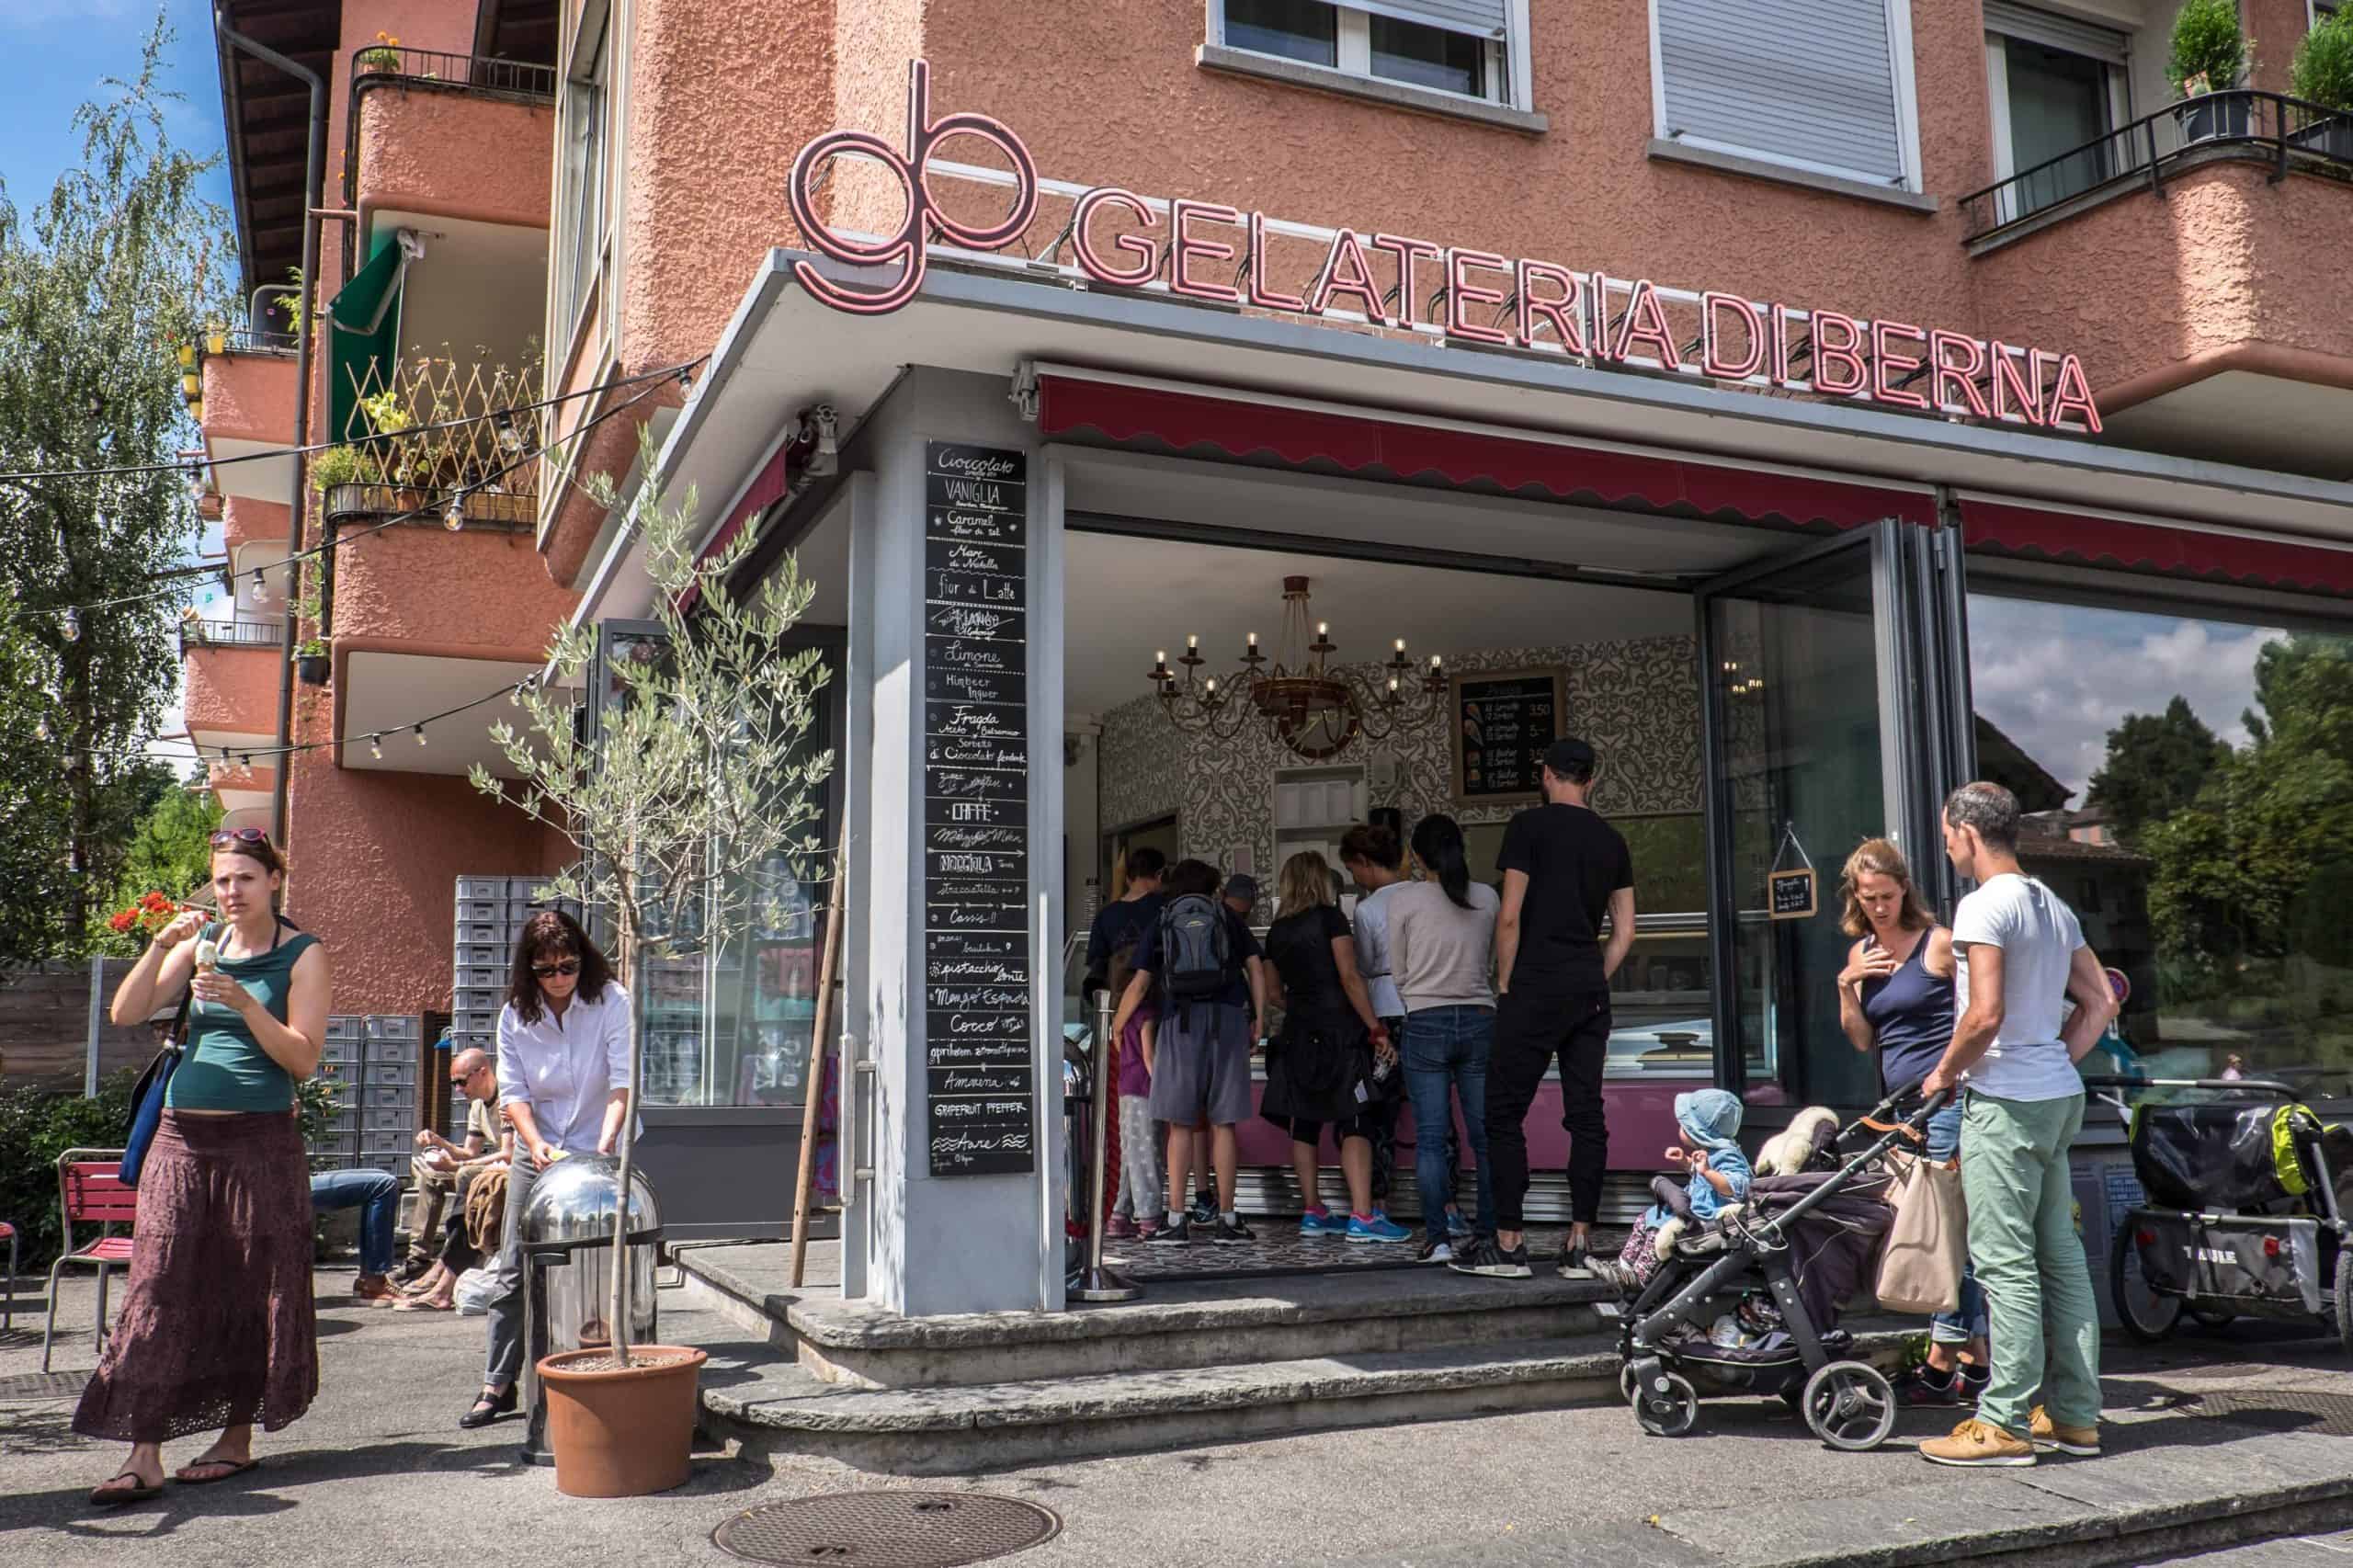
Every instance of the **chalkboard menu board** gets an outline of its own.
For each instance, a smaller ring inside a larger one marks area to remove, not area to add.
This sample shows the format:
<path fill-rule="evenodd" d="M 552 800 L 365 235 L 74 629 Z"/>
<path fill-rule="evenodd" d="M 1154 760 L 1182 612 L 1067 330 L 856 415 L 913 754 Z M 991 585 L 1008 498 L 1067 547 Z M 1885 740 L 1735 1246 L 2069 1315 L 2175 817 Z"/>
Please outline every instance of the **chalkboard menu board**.
<path fill-rule="evenodd" d="M 937 1176 L 1029 1172 L 1036 1167 L 1037 1087 L 1032 1052 L 1031 943 L 1027 903 L 1029 881 L 1026 459 L 1023 452 L 930 442 L 926 449 L 924 795 L 925 1005 L 930 1172 Z"/>
<path fill-rule="evenodd" d="M 1459 801 L 1497 803 L 1541 800 L 1541 764 L 1544 752 L 1562 733 L 1564 682 L 1558 670 L 1455 675 L 1452 684 L 1451 717 L 1454 795 Z"/>

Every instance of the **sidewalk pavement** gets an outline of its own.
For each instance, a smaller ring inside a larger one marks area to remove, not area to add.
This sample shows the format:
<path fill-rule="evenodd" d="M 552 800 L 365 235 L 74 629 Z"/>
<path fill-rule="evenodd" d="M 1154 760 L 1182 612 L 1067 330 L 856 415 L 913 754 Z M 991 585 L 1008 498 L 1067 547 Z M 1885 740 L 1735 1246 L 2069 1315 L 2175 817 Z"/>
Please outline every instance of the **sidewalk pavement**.
<path fill-rule="evenodd" d="M 266 1463 L 250 1475 L 117 1513 L 89 1509 L 84 1494 L 112 1472 L 122 1450 L 72 1435 L 73 1389 L 37 1387 L 40 1311 L 0 1339 L 0 1560 L 14 1568 L 166 1563 L 172 1568 L 324 1563 L 350 1559 L 446 1568 L 492 1551 L 548 1562 L 726 1563 L 709 1532 L 744 1507 L 823 1494 L 879 1488 L 981 1491 L 1032 1499 L 1063 1517 L 1060 1536 L 1012 1560 L 1029 1568 L 1395 1564 L 1424 1568 L 1517 1568 L 1520 1564 L 1757 1568 L 1949 1561 L 2020 1548 L 2042 1568 L 2095 1561 L 2143 1562 L 2278 1530 L 2336 1531 L 2353 1518 L 2353 1375 L 2332 1340 L 2243 1326 L 2151 1351 L 2109 1345 L 2109 1455 L 1975 1474 L 1936 1469 L 1897 1445 L 1863 1456 L 1826 1451 L 1773 1401 L 1710 1401 L 1691 1437 L 1647 1439 L 1618 1405 L 1304 1436 L 915 1483 L 858 1475 L 822 1461 L 750 1464 L 720 1449 L 700 1455 L 689 1486 L 660 1498 L 599 1504 L 561 1498 L 548 1471 L 514 1465 L 515 1422 L 465 1433 L 454 1426 L 479 1383 L 483 1320 L 368 1309 L 348 1303 L 349 1269 L 320 1272 L 322 1394 L 306 1419 L 256 1444 Z M 741 1378 L 751 1353 L 732 1324 L 662 1293 L 663 1337 L 712 1346 L 711 1381 Z M 60 1369 L 91 1366 L 88 1286 L 69 1292 Z M 1911 1412 L 1899 1430 L 1913 1438 L 1949 1427 L 1953 1412 Z M 201 1446 L 195 1438 L 167 1449 L 166 1464 L 186 1463 Z M 2279 1506 L 2256 1522 L 2242 1517 L 2248 1498 Z M 2154 1524 L 2165 1531 L 2120 1541 L 2119 1532 Z"/>

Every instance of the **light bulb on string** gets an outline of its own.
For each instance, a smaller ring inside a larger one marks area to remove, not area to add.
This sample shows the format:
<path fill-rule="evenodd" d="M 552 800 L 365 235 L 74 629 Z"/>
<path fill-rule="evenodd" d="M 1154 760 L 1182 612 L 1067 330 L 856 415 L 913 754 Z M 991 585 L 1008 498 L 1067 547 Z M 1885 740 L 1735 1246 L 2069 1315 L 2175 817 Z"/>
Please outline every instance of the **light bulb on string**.
<path fill-rule="evenodd" d="M 54 737 L 52 729 L 47 718 L 43 716 L 39 721 L 37 726 L 37 738 L 43 743 L 51 742 Z"/>
<path fill-rule="evenodd" d="M 425 726 L 420 723 L 414 727 L 414 733 L 417 745 L 421 748 L 427 744 L 427 739 Z"/>
<path fill-rule="evenodd" d="M 74 608 L 69 607 L 62 613 L 61 634 L 66 642 L 77 642 L 81 634 L 81 624 L 78 613 Z"/>
<path fill-rule="evenodd" d="M 369 743 L 371 759 L 381 762 L 383 756 L 381 734 L 369 734 Z"/>
<path fill-rule="evenodd" d="M 445 529 L 452 533 L 463 529 L 465 519 L 464 504 L 465 493 L 462 489 L 451 492 L 444 511 L 443 519 Z"/>

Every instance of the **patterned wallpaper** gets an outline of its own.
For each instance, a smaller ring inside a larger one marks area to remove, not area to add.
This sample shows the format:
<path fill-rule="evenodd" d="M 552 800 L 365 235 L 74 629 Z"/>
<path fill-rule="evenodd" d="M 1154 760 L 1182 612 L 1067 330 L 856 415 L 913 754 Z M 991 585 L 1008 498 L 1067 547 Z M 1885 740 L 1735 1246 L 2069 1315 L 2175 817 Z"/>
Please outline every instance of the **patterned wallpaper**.
<path fill-rule="evenodd" d="M 1448 657 L 1449 667 L 1462 672 L 1562 668 L 1565 675 L 1566 730 L 1594 744 L 1603 763 L 1594 805 L 1605 814 L 1624 816 L 1697 812 L 1700 808 L 1699 708 L 1695 644 L 1688 637 L 1663 637 L 1560 646 L 1483 650 Z M 1271 884 L 1274 865 L 1273 787 L 1276 769 L 1307 765 L 1262 728 L 1251 727 L 1231 743 L 1202 743 L 1176 732 L 1149 694 L 1104 715 L 1100 768 L 1101 820 L 1107 828 L 1176 812 L 1186 853 L 1224 867 L 1233 847 L 1247 844 L 1263 883 Z M 1518 807 L 1487 804 L 1456 811 L 1450 799 L 1451 760 L 1447 726 L 1440 722 L 1379 742 L 1358 741 L 1332 765 L 1365 765 L 1384 753 L 1397 757 L 1403 774 L 1394 791 L 1372 790 L 1372 804 L 1399 806 L 1407 825 L 1432 811 L 1452 811 L 1465 823 L 1506 821 Z"/>

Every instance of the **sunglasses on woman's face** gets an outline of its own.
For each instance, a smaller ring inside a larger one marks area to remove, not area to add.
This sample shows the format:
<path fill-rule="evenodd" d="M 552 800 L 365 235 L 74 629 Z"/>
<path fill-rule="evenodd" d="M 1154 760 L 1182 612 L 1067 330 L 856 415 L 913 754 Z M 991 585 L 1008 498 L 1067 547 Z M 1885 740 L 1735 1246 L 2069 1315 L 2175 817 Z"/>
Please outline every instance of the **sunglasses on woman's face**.
<path fill-rule="evenodd" d="M 578 974 L 581 967 L 580 960 L 576 959 L 569 959 L 551 963 L 534 963 L 531 967 L 531 972 L 536 978 L 571 977 Z"/>
<path fill-rule="evenodd" d="M 268 837 L 263 830 L 253 827 L 243 827 L 235 829 L 222 829 L 210 834 L 210 846 L 216 849 L 240 845 L 267 846 Z"/>

